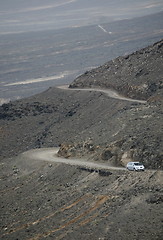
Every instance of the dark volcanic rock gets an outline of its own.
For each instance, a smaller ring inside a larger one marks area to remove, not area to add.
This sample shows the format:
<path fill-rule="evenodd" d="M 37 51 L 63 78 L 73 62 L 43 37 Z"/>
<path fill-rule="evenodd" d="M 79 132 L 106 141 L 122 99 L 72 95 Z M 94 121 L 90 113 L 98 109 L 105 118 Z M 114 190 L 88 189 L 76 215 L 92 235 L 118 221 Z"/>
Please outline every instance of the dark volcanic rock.
<path fill-rule="evenodd" d="M 163 168 L 162 157 L 162 98 L 162 87 L 161 83 L 162 65 L 162 40 L 158 43 L 127 56 L 121 57 L 109 62 L 102 66 L 85 73 L 73 82 L 69 87 L 99 87 L 106 88 L 110 87 L 119 91 L 119 93 L 135 98 L 148 99 L 147 103 L 141 103 L 111 98 L 101 92 L 87 91 L 74 91 L 55 88 L 51 88 L 44 92 L 29 98 L 2 105 L 0 108 L 0 123 L 1 143 L 0 148 L 1 154 L 1 158 L 12 156 L 32 148 L 49 147 L 63 145 L 60 149 L 59 154 L 65 157 L 81 157 L 86 156 L 97 161 L 108 161 L 109 164 L 116 165 L 124 165 L 129 161 L 134 160 L 143 162 L 147 168 L 155 168 L 159 169 Z"/>
<path fill-rule="evenodd" d="M 92 70 L 87 72 L 76 79 L 70 85 L 71 88 L 83 87 L 93 87 L 110 88 L 114 89 L 118 91 L 124 95 L 132 98 L 143 99 L 148 99 L 152 96 L 162 95 L 160 93 L 162 86 L 162 80 L 163 70 L 162 66 L 163 56 L 163 40 L 152 45 L 139 51 L 134 52 L 133 54 L 122 57 L 119 57 L 113 60 L 108 62 L 104 65 Z"/>
<path fill-rule="evenodd" d="M 16 104 L 12 103 L 4 104 L 1 106 L 0 107 L 0 119 L 4 119 L 11 120 L 9 119 L 13 120 L 17 118 L 21 118 L 24 116 L 35 116 L 43 114 L 49 114 L 54 113 L 57 109 L 57 107 L 52 104 L 46 104 L 39 102 L 28 103 L 22 104 L 20 101 L 20 104 Z"/>
<path fill-rule="evenodd" d="M 127 95 L 149 99 L 146 103 L 131 102 L 126 100 L 109 98 L 106 94 L 92 91 L 74 91 L 52 88 L 42 93 L 29 98 L 3 105 L 0 109 L 1 113 L 0 126 L 0 165 L 1 195 L 0 236 L 2 240 L 25 239 L 82 239 L 98 239 L 135 240 L 139 239 L 148 240 L 162 239 L 162 178 L 162 171 L 148 169 L 143 172 L 132 172 L 124 170 L 102 170 L 87 167 L 87 163 L 82 167 L 70 166 L 66 164 L 44 161 L 39 159 L 34 148 L 61 146 L 58 156 L 71 157 L 84 157 L 88 161 L 92 160 L 115 165 L 125 165 L 128 161 L 135 160 L 142 161 L 146 168 L 159 169 L 163 168 L 162 161 L 162 103 L 161 98 L 162 90 L 158 79 L 146 68 L 146 64 L 139 69 L 136 63 L 144 61 L 146 55 L 151 54 L 152 70 L 158 68 L 158 75 L 154 74 L 160 77 L 161 67 L 157 58 L 152 58 L 161 51 L 161 45 L 157 44 L 126 57 L 116 59 L 117 67 L 111 62 L 113 68 L 124 69 L 122 82 L 119 78 L 113 78 L 107 86 L 105 78 L 107 64 L 93 71 L 92 78 L 102 87 L 110 87 L 120 90 Z M 78 81 L 82 79 L 79 86 L 85 87 L 89 86 L 87 79 L 89 72 L 80 77 L 72 86 L 78 86 Z M 132 75 L 128 77 L 129 67 L 130 63 Z M 141 93 L 137 89 L 146 84 Z M 123 65 L 117 63 L 122 58 Z M 30 149 L 27 153 L 18 154 Z M 128 88 L 121 88 L 127 84 Z M 110 76 L 114 76 L 112 70 Z M 150 64 L 149 58 L 146 63 Z"/>

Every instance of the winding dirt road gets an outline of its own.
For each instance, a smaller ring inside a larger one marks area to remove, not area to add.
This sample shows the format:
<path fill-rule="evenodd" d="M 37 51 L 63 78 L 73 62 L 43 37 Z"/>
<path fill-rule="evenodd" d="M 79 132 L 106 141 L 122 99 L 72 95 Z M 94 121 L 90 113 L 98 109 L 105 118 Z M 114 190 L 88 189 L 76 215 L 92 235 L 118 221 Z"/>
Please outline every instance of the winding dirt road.
<path fill-rule="evenodd" d="M 33 159 L 44 161 L 48 161 L 53 162 L 66 164 L 78 166 L 88 168 L 100 170 L 124 170 L 122 171 L 126 170 L 126 168 L 120 167 L 116 167 L 108 166 L 108 164 L 98 163 L 88 161 L 81 159 L 70 159 L 62 158 L 57 156 L 58 148 L 41 148 L 43 149 L 31 150 L 22 154 L 28 158 Z M 108 89 L 88 88 L 83 89 L 81 88 L 68 88 L 68 85 L 63 85 L 65 86 L 58 86 L 57 88 L 66 90 L 75 91 L 96 91 L 105 93 L 108 97 L 116 99 L 128 101 L 132 102 L 136 102 L 145 104 L 147 102 L 146 101 L 134 99 L 127 98 L 120 95 L 116 92 L 112 90 Z"/>
<path fill-rule="evenodd" d="M 22 155 L 25 157 L 41 161 L 45 161 L 52 162 L 61 163 L 65 164 L 78 166 L 88 168 L 100 170 L 124 170 L 122 171 L 126 170 L 126 168 L 120 167 L 116 167 L 108 166 L 108 164 L 98 163 L 88 161 L 81 159 L 72 159 L 62 158 L 57 156 L 57 151 L 58 153 L 59 148 L 40 148 L 42 149 L 37 149 L 28 151 L 23 153 Z"/>
<path fill-rule="evenodd" d="M 58 86 L 57 88 L 66 90 L 75 91 L 94 91 L 101 92 L 105 93 L 108 97 L 121 100 L 133 102 L 136 102 L 145 104 L 147 101 L 135 99 L 133 99 L 122 96 L 115 91 L 114 91 L 110 89 L 91 88 L 69 88 L 68 85 L 64 85 L 62 86 Z"/>

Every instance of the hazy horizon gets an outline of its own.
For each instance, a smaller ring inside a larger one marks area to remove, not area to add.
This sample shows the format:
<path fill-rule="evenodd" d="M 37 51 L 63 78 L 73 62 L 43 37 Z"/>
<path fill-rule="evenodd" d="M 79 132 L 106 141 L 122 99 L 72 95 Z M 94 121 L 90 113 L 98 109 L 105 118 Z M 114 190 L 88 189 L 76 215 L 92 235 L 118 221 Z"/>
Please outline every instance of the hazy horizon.
<path fill-rule="evenodd" d="M 163 21 L 163 4 L 162 0 L 98 0 L 45 0 L 27 0 L 29 1 L 21 0 L 0 0 L 0 54 L 0 105 L 5 102 L 12 100 L 30 96 L 43 91 L 49 87 L 70 83 L 79 75 L 116 57 L 127 54 L 160 40 L 163 36 L 162 19 Z"/>
<path fill-rule="evenodd" d="M 117 0 L 88 0 L 46 0 L 46 4 L 44 0 L 27 0 L 29 1 L 21 0 L 6 0 L 4 1 L 0 0 L 0 34 L 18 33 L 21 32 L 37 31 L 49 29 L 57 29 L 71 27 L 77 27 L 103 23 L 106 22 L 110 22 L 118 20 L 128 19 L 147 15 L 159 12 L 163 10 L 163 1 L 161 0 Z"/>

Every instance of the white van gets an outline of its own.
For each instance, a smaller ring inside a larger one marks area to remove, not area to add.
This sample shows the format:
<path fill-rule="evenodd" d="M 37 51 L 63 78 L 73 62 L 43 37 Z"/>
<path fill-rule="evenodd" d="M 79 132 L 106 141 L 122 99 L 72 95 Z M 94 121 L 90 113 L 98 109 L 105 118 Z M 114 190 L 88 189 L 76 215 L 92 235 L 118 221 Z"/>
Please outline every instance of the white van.
<path fill-rule="evenodd" d="M 137 171 L 144 171 L 145 169 L 145 168 L 143 164 L 139 162 L 131 162 L 127 163 L 126 169 L 127 168 L 128 170 Z"/>

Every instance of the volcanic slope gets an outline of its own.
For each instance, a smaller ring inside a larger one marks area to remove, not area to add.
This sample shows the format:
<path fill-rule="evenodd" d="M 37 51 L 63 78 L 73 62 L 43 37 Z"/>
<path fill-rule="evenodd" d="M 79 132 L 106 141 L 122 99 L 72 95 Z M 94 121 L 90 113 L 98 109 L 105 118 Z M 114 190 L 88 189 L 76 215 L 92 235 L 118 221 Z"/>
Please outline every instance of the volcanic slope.
<path fill-rule="evenodd" d="M 112 88 L 129 97 L 141 98 L 148 101 L 144 103 L 133 102 L 111 98 L 102 92 L 88 91 L 71 91 L 55 88 L 51 88 L 44 92 L 29 98 L 5 104 L 0 107 L 1 142 L 0 149 L 2 158 L 12 156 L 32 148 L 49 147 L 57 146 L 62 144 L 60 154 L 70 156 L 89 154 L 94 159 L 100 161 L 107 161 L 113 164 L 123 165 L 130 159 L 142 161 L 148 168 L 162 168 L 161 154 L 162 144 L 162 125 L 161 121 L 162 99 L 162 40 L 160 42 L 127 56 L 118 58 L 109 62 L 102 66 L 82 75 L 73 82 L 69 87 L 93 87 Z"/>
<path fill-rule="evenodd" d="M 162 66 L 163 48 L 163 40 L 162 40 L 150 46 L 135 52 L 132 54 L 117 58 L 106 63 L 98 68 L 86 72 L 74 80 L 70 87 L 90 87 L 95 86 L 105 88 L 109 88 L 114 89 L 118 91 L 122 94 L 132 98 L 144 99 L 149 100 L 150 97 L 161 95 L 162 83 L 163 70 Z"/>
<path fill-rule="evenodd" d="M 162 236 L 162 185 L 161 136 L 161 116 L 162 104 L 161 73 L 162 41 L 145 49 L 121 59 L 125 62 L 130 59 L 130 66 L 123 65 L 126 69 L 126 81 L 131 87 L 143 84 L 156 87 L 149 92 L 144 90 L 144 94 L 134 91 L 127 90 L 119 92 L 129 97 L 140 98 L 147 101 L 142 103 L 108 97 L 104 92 L 91 91 L 67 90 L 56 88 L 51 88 L 44 92 L 29 98 L 5 104 L 0 107 L 1 114 L 0 127 L 1 142 L 0 147 L 1 156 L 0 181 L 1 193 L 0 236 L 1 240 L 25 239 L 41 239 L 88 240 L 92 239 L 117 240 L 127 239 L 160 240 Z M 108 170 L 107 174 L 90 169 L 59 163 L 44 161 L 36 158 L 34 148 L 53 147 L 61 144 L 59 155 L 70 157 L 84 157 L 89 161 L 104 162 L 109 165 L 122 165 L 131 160 L 139 160 L 143 162 L 146 168 L 146 172 L 133 172 L 114 170 Z M 147 63 L 153 60 L 152 71 L 148 75 L 148 82 L 143 78 L 141 83 L 131 76 L 129 80 L 128 73 L 131 66 L 138 66 L 137 61 L 138 55 L 140 64 L 146 58 Z M 76 80 L 71 86 L 88 87 L 88 81 L 88 77 L 94 73 L 93 80 L 98 76 L 102 76 L 102 69 L 106 68 L 107 64 L 88 72 Z M 111 84 L 106 86 L 103 77 L 96 87 L 106 88 L 112 84 L 112 88 L 118 90 L 122 84 L 119 77 L 114 83 L 108 70 L 108 80 Z M 121 67 L 116 59 L 110 63 L 116 68 Z M 89 84 L 89 87 L 95 88 L 94 84 Z M 150 50 L 152 51 L 155 62 L 151 56 Z M 155 170 L 147 169 L 148 168 L 155 168 Z M 81 79 L 82 84 L 77 81 Z M 105 70 L 103 74 L 107 76 Z"/>

